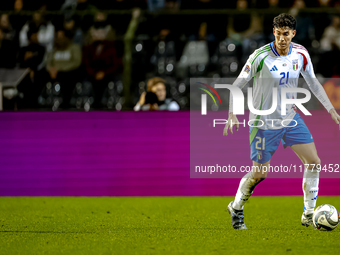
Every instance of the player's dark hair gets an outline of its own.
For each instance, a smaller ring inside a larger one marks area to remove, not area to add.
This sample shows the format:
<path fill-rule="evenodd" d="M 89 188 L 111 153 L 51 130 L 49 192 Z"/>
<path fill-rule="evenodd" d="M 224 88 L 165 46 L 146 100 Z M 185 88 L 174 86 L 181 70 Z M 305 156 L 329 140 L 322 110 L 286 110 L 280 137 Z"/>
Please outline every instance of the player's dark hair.
<path fill-rule="evenodd" d="M 296 22 L 295 18 L 291 15 L 286 13 L 282 13 L 274 18 L 273 23 L 273 27 L 276 28 L 288 27 L 293 30 L 295 30 L 296 26 Z"/>

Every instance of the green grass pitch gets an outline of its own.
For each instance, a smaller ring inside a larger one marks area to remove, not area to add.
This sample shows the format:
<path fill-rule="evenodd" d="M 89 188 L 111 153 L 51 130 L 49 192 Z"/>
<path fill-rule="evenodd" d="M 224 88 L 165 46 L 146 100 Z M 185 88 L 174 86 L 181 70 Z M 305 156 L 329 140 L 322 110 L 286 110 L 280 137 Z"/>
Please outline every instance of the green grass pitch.
<path fill-rule="evenodd" d="M 245 208 L 245 220 L 248 230 L 235 230 L 231 227 L 229 215 L 226 210 L 227 204 L 233 199 L 229 197 L 0 197 L 0 254 L 137 254 L 293 254 L 340 254 L 340 227 L 330 232 L 324 232 L 301 226 L 300 221 L 303 205 L 303 197 L 251 197 Z M 319 197 L 317 205 L 328 203 L 340 209 L 340 197 Z"/>

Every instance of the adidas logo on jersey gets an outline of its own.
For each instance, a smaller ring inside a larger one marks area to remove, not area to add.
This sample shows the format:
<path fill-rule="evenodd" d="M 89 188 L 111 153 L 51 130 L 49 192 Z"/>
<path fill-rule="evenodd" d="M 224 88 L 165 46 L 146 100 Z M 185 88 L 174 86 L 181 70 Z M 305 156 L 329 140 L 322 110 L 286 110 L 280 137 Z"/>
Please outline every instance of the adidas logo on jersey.
<path fill-rule="evenodd" d="M 278 71 L 277 67 L 274 65 L 270 71 Z"/>

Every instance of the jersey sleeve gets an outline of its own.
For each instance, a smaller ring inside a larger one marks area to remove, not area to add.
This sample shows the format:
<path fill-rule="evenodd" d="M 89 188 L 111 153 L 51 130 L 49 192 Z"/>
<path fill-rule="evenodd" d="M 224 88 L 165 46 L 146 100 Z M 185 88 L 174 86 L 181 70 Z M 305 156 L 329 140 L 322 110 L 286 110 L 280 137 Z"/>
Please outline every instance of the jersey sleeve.
<path fill-rule="evenodd" d="M 302 51 L 302 50 L 298 52 L 302 57 L 303 59 L 303 63 L 301 71 L 301 75 L 302 74 L 304 78 L 308 76 L 309 77 L 316 78 L 314 71 L 313 64 L 312 64 L 310 56 L 307 50 Z"/>
<path fill-rule="evenodd" d="M 327 110 L 328 112 L 333 108 L 334 108 L 327 95 L 323 87 L 317 79 L 314 72 L 313 65 L 311 61 L 311 59 L 307 51 L 302 51 L 304 52 L 298 52 L 302 55 L 303 59 L 303 67 L 302 65 L 301 73 L 310 89 L 312 92 L 320 102 Z"/>
<path fill-rule="evenodd" d="M 238 77 L 239 80 L 239 78 L 244 79 L 248 82 L 254 77 L 257 71 L 257 64 L 259 57 L 256 57 L 256 50 L 254 53 L 250 55 Z"/>
<path fill-rule="evenodd" d="M 255 58 L 256 54 L 256 50 L 253 54 L 251 54 L 243 67 L 239 75 L 235 81 L 234 80 L 233 86 L 236 86 L 241 89 L 254 77 L 257 71 L 258 58 L 259 57 Z M 230 92 L 229 107 L 229 112 L 233 113 L 233 98 Z"/>

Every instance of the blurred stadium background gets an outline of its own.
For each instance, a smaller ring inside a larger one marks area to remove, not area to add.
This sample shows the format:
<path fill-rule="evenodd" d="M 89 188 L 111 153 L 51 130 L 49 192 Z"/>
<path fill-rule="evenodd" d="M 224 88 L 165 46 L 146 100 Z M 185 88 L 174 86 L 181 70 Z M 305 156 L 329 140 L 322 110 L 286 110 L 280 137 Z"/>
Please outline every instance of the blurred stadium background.
<path fill-rule="evenodd" d="M 325 251 L 338 253 L 339 228 L 327 234 L 300 227 L 300 219 L 303 208 L 302 178 L 268 178 L 256 188 L 253 196 L 244 212 L 254 214 L 246 219 L 250 232 L 233 232 L 225 207 L 235 194 L 239 183 L 238 178 L 190 178 L 190 97 L 190 78 L 231 79 L 237 76 L 247 58 L 255 49 L 274 40 L 272 33 L 272 19 L 284 11 L 296 16 L 298 33 L 294 41 L 308 48 L 318 78 L 336 109 L 340 109 L 340 0 L 64 0 L 0 0 L 0 209 L 0 254 L 226 254 L 288 254 L 319 254 Z M 322 164 L 338 164 L 340 131 L 320 104 L 313 98 L 306 107 L 313 115 L 304 119 L 314 138 Z M 248 128 L 241 128 L 234 136 L 222 137 L 223 125 L 208 133 L 201 132 L 207 142 L 202 150 L 202 157 L 213 154 L 225 161 L 225 165 L 237 161 L 239 165 L 250 165 L 248 137 Z M 334 173 L 333 178 L 321 178 L 318 203 L 329 203 L 339 208 L 340 188 L 338 174 Z M 299 160 L 292 151 L 280 146 L 271 163 L 275 165 L 300 164 Z M 228 94 L 223 94 L 223 105 L 227 106 Z M 213 142 L 217 139 L 226 144 L 219 147 Z M 198 197 L 194 196 L 224 196 L 220 197 Z"/>
<path fill-rule="evenodd" d="M 310 1 L 298 0 L 234 0 L 230 1 L 204 0 L 63 0 L 50 1 L 38 0 L 11 0 L 0 2 L 0 81 L 2 88 L 3 109 L 7 111 L 48 110 L 70 109 L 75 110 L 132 110 L 138 102 L 143 103 L 148 90 L 147 81 L 151 78 L 157 76 L 165 79 L 167 101 L 160 98 L 146 97 L 151 102 L 156 100 L 161 110 L 189 110 L 189 81 L 191 77 L 199 77 L 220 78 L 237 76 L 248 56 L 257 48 L 274 40 L 272 33 L 272 19 L 281 12 L 288 12 L 296 17 L 298 34 L 293 40 L 307 48 L 313 60 L 315 70 L 326 91 L 335 107 L 340 109 L 340 83 L 328 79 L 339 77 L 340 73 L 340 0 L 314 0 Z M 322 109 L 319 103 L 315 102 L 308 109 Z"/>

